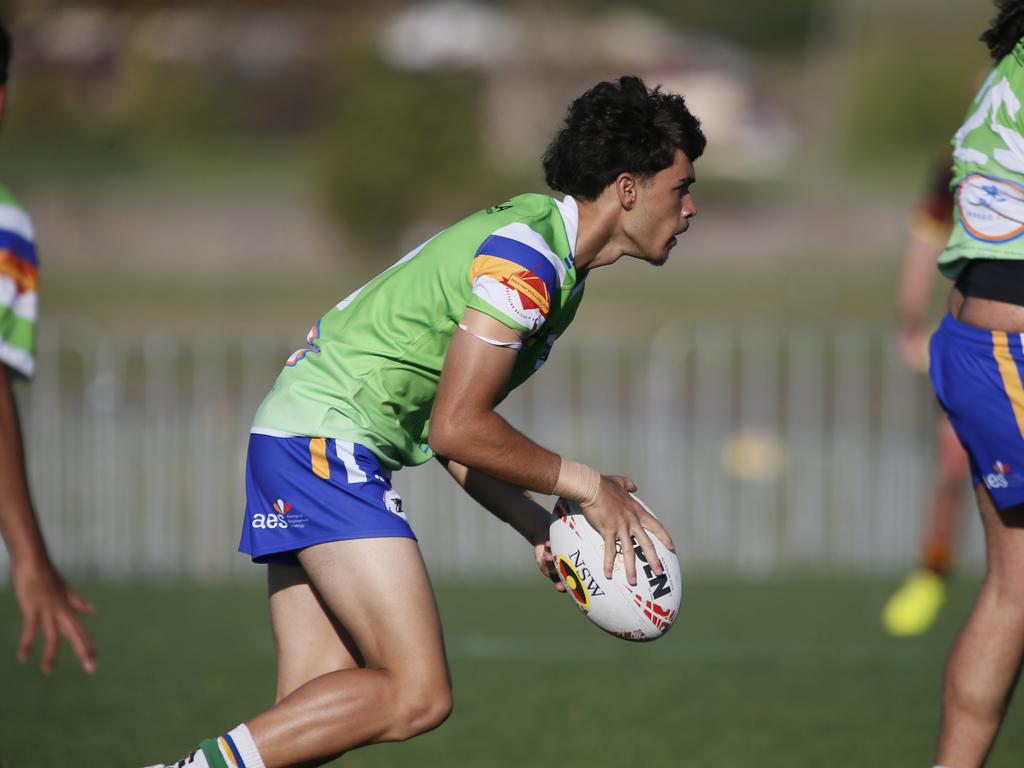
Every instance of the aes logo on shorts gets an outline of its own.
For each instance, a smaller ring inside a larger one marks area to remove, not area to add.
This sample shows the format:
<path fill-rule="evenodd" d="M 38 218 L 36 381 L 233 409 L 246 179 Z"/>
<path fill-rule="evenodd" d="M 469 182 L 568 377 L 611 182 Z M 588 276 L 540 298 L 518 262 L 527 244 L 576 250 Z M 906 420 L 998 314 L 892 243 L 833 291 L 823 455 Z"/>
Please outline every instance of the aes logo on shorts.
<path fill-rule="evenodd" d="M 303 528 L 306 521 L 306 517 L 293 511 L 292 505 L 279 498 L 273 505 L 274 512 L 265 514 L 259 513 L 254 514 L 251 523 L 253 529 L 272 529 Z"/>
<path fill-rule="evenodd" d="M 1001 461 L 996 461 L 993 466 L 994 471 L 985 475 L 984 482 L 987 488 L 991 490 L 1007 489 L 1008 488 L 1021 486 L 1024 482 L 1024 477 L 1019 473 L 1015 473 L 1011 474 L 1011 466 Z"/>

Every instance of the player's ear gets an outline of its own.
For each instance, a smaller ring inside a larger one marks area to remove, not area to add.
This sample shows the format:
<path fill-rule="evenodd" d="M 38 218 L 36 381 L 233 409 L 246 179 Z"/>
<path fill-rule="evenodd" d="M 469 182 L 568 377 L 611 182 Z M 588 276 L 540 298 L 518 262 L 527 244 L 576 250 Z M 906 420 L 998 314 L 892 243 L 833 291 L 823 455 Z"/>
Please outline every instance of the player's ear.
<path fill-rule="evenodd" d="M 631 211 L 636 204 L 637 194 L 637 180 L 631 173 L 625 172 L 619 175 L 613 183 L 616 191 L 619 202 L 623 209 Z"/>

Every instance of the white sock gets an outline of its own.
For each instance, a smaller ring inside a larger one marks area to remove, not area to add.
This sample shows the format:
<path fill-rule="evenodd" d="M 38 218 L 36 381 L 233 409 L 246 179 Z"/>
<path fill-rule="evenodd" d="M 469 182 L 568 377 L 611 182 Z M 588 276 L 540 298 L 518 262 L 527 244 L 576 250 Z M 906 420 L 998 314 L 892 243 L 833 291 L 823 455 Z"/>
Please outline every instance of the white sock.
<path fill-rule="evenodd" d="M 197 750 L 180 761 L 166 767 L 168 768 L 209 768 L 208 762 L 202 750 Z"/>
<path fill-rule="evenodd" d="M 266 768 L 265 764 L 247 726 L 243 723 L 227 733 L 225 737 L 218 738 L 218 745 L 228 765 L 235 765 L 234 757 L 230 752 L 229 740 L 234 744 L 245 768 Z"/>

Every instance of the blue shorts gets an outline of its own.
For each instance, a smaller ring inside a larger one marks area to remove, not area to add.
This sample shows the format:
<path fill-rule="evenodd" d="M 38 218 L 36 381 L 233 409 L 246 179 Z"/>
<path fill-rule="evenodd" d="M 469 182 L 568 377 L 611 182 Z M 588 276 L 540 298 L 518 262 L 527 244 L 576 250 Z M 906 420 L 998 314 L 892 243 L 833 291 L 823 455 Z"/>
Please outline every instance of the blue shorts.
<path fill-rule="evenodd" d="M 364 446 L 332 438 L 312 437 L 281 437 L 255 433 L 250 435 L 246 468 L 246 505 L 239 549 L 257 562 L 298 563 L 297 552 L 306 547 L 331 541 L 386 537 L 416 538 L 402 511 L 401 499 L 390 485 L 390 472 L 384 469 L 375 455 Z"/>
<path fill-rule="evenodd" d="M 1024 334 L 993 331 L 964 324 L 947 315 L 930 341 L 930 377 L 938 399 L 969 456 L 974 485 L 984 484 L 999 511 L 1024 504 L 1024 392 L 1021 369 L 1024 364 Z"/>

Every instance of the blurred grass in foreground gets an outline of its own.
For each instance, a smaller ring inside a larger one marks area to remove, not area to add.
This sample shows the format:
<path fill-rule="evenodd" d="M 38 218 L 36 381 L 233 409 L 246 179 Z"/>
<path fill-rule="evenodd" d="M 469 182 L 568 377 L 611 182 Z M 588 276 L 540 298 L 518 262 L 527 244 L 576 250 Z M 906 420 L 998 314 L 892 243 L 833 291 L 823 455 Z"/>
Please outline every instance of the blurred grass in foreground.
<path fill-rule="evenodd" d="M 633 645 L 602 635 L 563 598 L 541 583 L 441 585 L 438 591 L 455 686 L 456 712 L 439 730 L 411 742 L 355 751 L 338 764 L 357 766 L 523 766 L 542 761 L 565 766 L 615 766 L 640 759 L 649 766 L 769 767 L 928 765 L 937 727 L 942 670 L 948 650 L 978 586 L 974 577 L 954 582 L 949 605 L 930 635 L 899 641 L 883 635 L 878 619 L 881 606 L 897 579 L 783 577 L 762 581 L 705 576 L 688 581 L 680 623 L 666 638 L 652 645 Z M 89 623 L 101 650 L 100 675 L 87 680 L 63 650 L 58 671 L 50 678 L 13 660 L 19 622 L 11 594 L 0 599 L 0 763 L 7 768 L 51 768 L 58 765 L 129 767 L 180 757 L 200 739 L 228 728 L 267 705 L 273 697 L 273 656 L 263 591 L 259 586 L 224 588 L 124 586 L 83 589 L 101 610 Z M 989 765 L 995 768 L 1017 765 L 1024 746 L 1024 716 L 1019 701 L 1011 711 Z"/>

